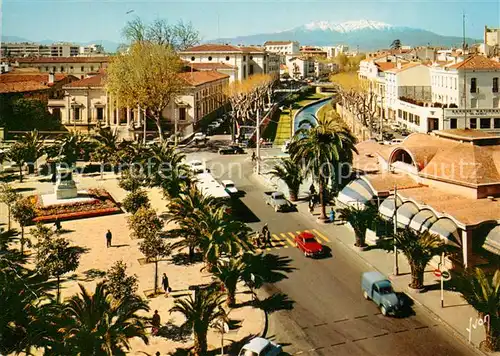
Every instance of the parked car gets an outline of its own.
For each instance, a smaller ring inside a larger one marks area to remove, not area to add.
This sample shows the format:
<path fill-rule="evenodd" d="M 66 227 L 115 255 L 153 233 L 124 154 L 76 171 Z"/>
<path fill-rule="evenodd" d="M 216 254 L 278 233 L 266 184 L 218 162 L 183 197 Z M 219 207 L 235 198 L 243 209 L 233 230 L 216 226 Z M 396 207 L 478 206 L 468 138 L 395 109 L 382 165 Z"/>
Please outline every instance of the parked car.
<path fill-rule="evenodd" d="M 232 146 L 223 147 L 219 149 L 218 153 L 222 155 L 229 154 L 241 154 L 245 153 L 244 149 L 241 147 L 236 145 L 232 145 Z"/>
<path fill-rule="evenodd" d="M 240 351 L 239 356 L 278 356 L 282 351 L 282 346 L 278 344 L 272 342 L 264 338 L 256 337 L 249 342 L 245 345 L 243 347 Z"/>
<path fill-rule="evenodd" d="M 226 192 L 231 195 L 234 194 L 238 193 L 238 189 L 235 186 L 234 182 L 230 180 L 222 180 L 221 182 Z"/>
<path fill-rule="evenodd" d="M 295 236 L 295 244 L 298 249 L 303 252 L 305 257 L 318 257 L 324 254 L 324 249 L 322 245 L 318 242 L 313 234 L 309 232 L 302 232 Z"/>
<path fill-rule="evenodd" d="M 205 141 L 207 140 L 207 136 L 203 133 L 202 132 L 198 132 L 194 134 L 193 139 L 195 141 Z"/>
<path fill-rule="evenodd" d="M 205 164 L 202 162 L 198 160 L 193 160 L 189 162 L 188 163 L 189 168 L 194 174 L 203 173 L 207 170 L 206 169 Z"/>
<path fill-rule="evenodd" d="M 290 210 L 291 206 L 290 202 L 285 198 L 284 193 L 276 191 L 272 192 L 267 192 L 264 194 L 264 198 L 267 205 L 269 205 L 274 208 L 275 212 L 281 212 L 285 211 Z"/>
<path fill-rule="evenodd" d="M 372 300 L 380 309 L 381 313 L 385 316 L 389 314 L 398 314 L 403 308 L 403 300 L 398 298 L 392 287 L 391 282 L 382 273 L 375 271 L 363 273 L 361 279 L 361 286 L 364 298 L 368 300 Z"/>
<path fill-rule="evenodd" d="M 288 140 L 286 141 L 285 141 L 281 148 L 281 151 L 284 153 L 288 153 L 289 148 L 290 144 L 290 141 Z"/>

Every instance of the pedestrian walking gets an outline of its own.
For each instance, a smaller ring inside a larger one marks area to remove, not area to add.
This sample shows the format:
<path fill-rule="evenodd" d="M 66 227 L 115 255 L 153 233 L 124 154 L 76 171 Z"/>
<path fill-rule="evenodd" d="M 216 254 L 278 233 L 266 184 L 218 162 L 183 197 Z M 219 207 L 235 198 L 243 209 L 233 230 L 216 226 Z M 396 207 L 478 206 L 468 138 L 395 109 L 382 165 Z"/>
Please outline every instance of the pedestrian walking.
<path fill-rule="evenodd" d="M 267 223 L 263 225 L 262 232 L 262 233 L 264 241 L 264 245 L 268 245 L 266 244 L 270 243 L 270 234 L 269 229 Z"/>
<path fill-rule="evenodd" d="M 157 310 L 155 310 L 152 319 L 152 330 L 151 334 L 154 336 L 156 336 L 157 335 L 161 324 L 161 320 L 160 315 L 159 315 Z"/>
<path fill-rule="evenodd" d="M 267 230 L 265 238 L 266 240 L 266 245 L 269 245 L 270 247 L 271 243 L 271 235 L 269 230 Z"/>
<path fill-rule="evenodd" d="M 315 195 L 316 191 L 314 185 L 315 184 L 311 184 L 309 188 L 310 194 L 311 197 Z"/>
<path fill-rule="evenodd" d="M 112 246 L 112 234 L 110 230 L 108 228 L 106 235 L 107 248 L 108 248 Z"/>
<path fill-rule="evenodd" d="M 56 219 L 54 223 L 54 229 L 56 233 L 59 233 L 62 227 L 60 222 L 58 217 L 57 219 L 56 217 Z"/>
<path fill-rule="evenodd" d="M 311 199 L 309 201 L 309 211 L 313 216 L 314 212 L 314 200 L 311 196 Z"/>
<path fill-rule="evenodd" d="M 167 273 L 163 273 L 162 281 L 162 285 L 165 292 L 165 296 L 168 297 L 169 293 L 170 293 L 171 289 L 169 285 L 169 280 L 166 274 Z"/>
<path fill-rule="evenodd" d="M 334 207 L 331 207 L 330 212 L 330 221 L 333 223 L 335 219 L 335 212 L 333 208 Z"/>

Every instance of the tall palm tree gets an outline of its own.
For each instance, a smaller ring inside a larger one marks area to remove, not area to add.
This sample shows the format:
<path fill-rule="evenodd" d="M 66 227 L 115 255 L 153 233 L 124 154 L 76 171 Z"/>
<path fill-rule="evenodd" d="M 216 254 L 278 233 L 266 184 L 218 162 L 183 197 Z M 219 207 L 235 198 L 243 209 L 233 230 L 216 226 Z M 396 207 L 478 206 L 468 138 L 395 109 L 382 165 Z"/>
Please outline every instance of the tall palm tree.
<path fill-rule="evenodd" d="M 118 134 L 110 129 L 100 128 L 97 134 L 93 136 L 93 140 L 96 144 L 95 150 L 93 151 L 91 156 L 93 160 L 95 160 L 101 163 L 101 179 L 103 178 L 104 168 L 105 164 L 117 165 L 119 158 L 118 154 L 119 150 Z"/>
<path fill-rule="evenodd" d="M 213 288 L 197 290 L 194 297 L 190 295 L 186 298 L 182 299 L 176 299 L 173 306 L 169 312 L 178 312 L 184 315 L 186 320 L 183 326 L 192 329 L 194 336 L 194 345 L 193 354 L 196 356 L 207 356 L 207 335 L 209 327 L 213 321 L 225 315 L 222 307 L 223 299 L 221 293 L 217 290 Z"/>
<path fill-rule="evenodd" d="M 243 258 L 241 256 L 236 258 L 232 257 L 225 261 L 223 260 L 218 261 L 218 262 L 212 270 L 212 274 L 216 277 L 223 286 L 226 294 L 226 302 L 228 307 L 234 307 L 236 299 L 235 298 L 236 290 L 238 282 L 243 279 L 247 266 Z"/>
<path fill-rule="evenodd" d="M 339 179 L 338 174 L 339 168 L 346 164 L 352 163 L 353 153 L 357 151 L 355 145 L 357 140 L 346 127 L 342 126 L 334 119 L 325 117 L 319 118 L 313 116 L 316 121 L 314 126 L 309 125 L 303 126 L 304 122 L 299 123 L 300 128 L 296 133 L 290 145 L 289 151 L 291 159 L 298 164 L 303 164 L 303 170 L 306 176 L 310 176 L 318 182 L 321 208 L 321 214 L 320 219 L 326 220 L 326 204 L 324 195 L 327 182 L 333 176 L 333 186 Z"/>
<path fill-rule="evenodd" d="M 288 158 L 282 158 L 273 168 L 269 173 L 270 175 L 279 179 L 283 180 L 288 187 L 291 201 L 296 201 L 299 192 L 300 186 L 304 179 L 301 167 L 297 162 L 295 162 Z"/>
<path fill-rule="evenodd" d="M 439 255 L 446 249 L 442 239 L 438 235 L 432 234 L 429 231 L 417 232 L 409 228 L 397 232 L 394 238 L 396 246 L 406 257 L 409 263 L 411 271 L 411 279 L 410 288 L 417 289 L 422 289 L 424 286 L 424 274 L 425 268 L 430 261 L 435 255 Z"/>
<path fill-rule="evenodd" d="M 224 255 L 234 256 L 240 253 L 246 248 L 250 247 L 249 240 L 249 233 L 250 229 L 242 222 L 227 218 L 226 208 L 220 207 L 206 212 L 197 212 L 191 222 L 199 224 L 200 237 L 202 237 L 201 248 L 204 254 L 204 260 L 209 265 L 209 269 L 216 264 L 217 260 Z"/>
<path fill-rule="evenodd" d="M 367 229 L 374 225 L 377 221 L 378 217 L 378 212 L 375 207 L 370 205 L 365 208 L 359 207 L 347 207 L 339 209 L 338 212 L 339 219 L 350 224 L 354 230 L 356 239 L 355 246 L 360 247 L 366 246 L 365 240 L 366 234 Z"/>
<path fill-rule="evenodd" d="M 42 156 L 42 149 L 44 142 L 44 140 L 36 129 L 29 132 L 24 135 L 20 141 L 21 143 L 25 145 L 26 149 L 26 161 L 28 164 L 28 168 L 30 171 L 34 169 L 36 160 Z"/>
<path fill-rule="evenodd" d="M 46 148 L 45 151 L 49 158 L 58 158 L 61 163 L 65 163 L 68 167 L 72 167 L 76 162 L 83 152 L 85 152 L 91 145 L 89 141 L 89 136 L 80 133 L 75 131 L 70 131 L 69 133 L 58 138 L 54 144 Z"/>
<path fill-rule="evenodd" d="M 127 296 L 119 300 L 115 300 L 103 281 L 96 285 L 94 293 L 90 294 L 80 283 L 80 294 L 73 296 L 64 303 L 60 323 L 60 347 L 65 350 L 64 354 L 85 355 L 125 355 L 130 349 L 129 339 L 139 337 L 148 345 L 148 338 L 146 334 L 146 318 L 138 315 L 139 312 L 148 312 L 149 308 L 146 302 L 136 295 Z"/>
<path fill-rule="evenodd" d="M 484 324 L 486 333 L 485 346 L 488 351 L 500 351 L 500 269 L 497 269 L 493 276 L 488 276 L 481 268 L 477 268 L 472 271 L 467 270 L 454 277 L 454 282 L 461 294 L 468 304 L 472 305 L 482 319 L 489 315 L 489 323 Z"/>

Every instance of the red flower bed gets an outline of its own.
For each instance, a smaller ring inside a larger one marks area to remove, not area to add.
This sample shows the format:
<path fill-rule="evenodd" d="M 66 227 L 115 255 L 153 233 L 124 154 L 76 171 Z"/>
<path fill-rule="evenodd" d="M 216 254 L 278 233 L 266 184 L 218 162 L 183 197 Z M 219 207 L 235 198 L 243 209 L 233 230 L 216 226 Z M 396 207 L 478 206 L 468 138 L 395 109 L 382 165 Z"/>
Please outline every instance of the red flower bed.
<path fill-rule="evenodd" d="M 87 189 L 88 195 L 94 199 L 86 202 L 81 202 L 46 206 L 42 206 L 40 196 L 30 196 L 29 199 L 34 203 L 37 216 L 33 221 L 36 222 L 49 222 L 53 221 L 57 218 L 60 220 L 66 220 L 84 218 L 113 214 L 121 212 L 121 210 L 118 205 L 107 191 L 100 189 Z"/>

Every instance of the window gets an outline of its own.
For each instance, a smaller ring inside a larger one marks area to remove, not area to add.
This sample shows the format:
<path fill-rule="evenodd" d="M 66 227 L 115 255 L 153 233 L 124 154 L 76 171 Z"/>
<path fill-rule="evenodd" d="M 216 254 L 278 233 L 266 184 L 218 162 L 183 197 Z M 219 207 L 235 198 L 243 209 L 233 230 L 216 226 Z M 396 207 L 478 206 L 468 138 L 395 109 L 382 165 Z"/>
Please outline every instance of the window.
<path fill-rule="evenodd" d="M 104 118 L 104 109 L 102 107 L 98 107 L 96 110 L 97 114 L 97 119 L 98 121 L 102 121 Z"/>
<path fill-rule="evenodd" d="M 185 121 L 186 119 L 186 108 L 179 108 L 179 120 L 181 121 Z"/>
<path fill-rule="evenodd" d="M 471 99 L 471 108 L 477 108 L 478 104 L 478 100 L 476 98 L 472 98 L 474 99 Z"/>
<path fill-rule="evenodd" d="M 400 109 L 398 109 L 398 117 L 401 118 L 402 118 L 402 110 Z"/>
<path fill-rule="evenodd" d="M 457 87 L 457 78 L 454 78 L 454 88 L 456 91 Z"/>
<path fill-rule="evenodd" d="M 56 67 L 54 66 L 52 67 L 54 74 L 56 71 Z"/>
<path fill-rule="evenodd" d="M 471 78 L 470 81 L 470 92 L 472 93 L 476 93 L 477 91 L 477 79 L 475 78 Z"/>
<path fill-rule="evenodd" d="M 61 108 L 55 108 L 52 110 L 52 114 L 55 119 L 59 121 L 61 120 Z"/>
<path fill-rule="evenodd" d="M 90 68 L 91 73 L 92 72 L 94 71 L 94 67 L 92 65 Z"/>
<path fill-rule="evenodd" d="M 498 93 L 498 77 L 494 77 L 496 78 L 493 78 L 492 88 L 492 92 L 494 93 Z"/>
<path fill-rule="evenodd" d="M 253 75 L 254 73 L 254 66 L 255 65 L 251 64 L 249 66 L 249 75 Z"/>
<path fill-rule="evenodd" d="M 409 113 L 409 122 L 412 123 L 413 123 L 413 114 L 411 113 Z"/>
<path fill-rule="evenodd" d="M 49 67 L 45 67 L 45 71 L 49 72 L 47 71 L 49 71 Z"/>
<path fill-rule="evenodd" d="M 74 122 L 75 121 L 80 121 L 80 108 L 78 107 L 74 107 L 73 112 L 74 110 L 73 115 Z"/>
<path fill-rule="evenodd" d="M 208 58 L 209 61 L 212 61 L 212 57 L 210 55 Z"/>
<path fill-rule="evenodd" d="M 191 61 L 195 61 L 195 57 L 193 57 L 195 56 L 191 57 Z"/>
<path fill-rule="evenodd" d="M 451 120 L 450 118 L 450 129 L 456 129 L 457 127 L 457 120 L 456 118 L 452 118 Z"/>
<path fill-rule="evenodd" d="M 253 56 L 249 56 L 249 59 L 252 60 L 253 60 Z"/>
<path fill-rule="evenodd" d="M 70 69 L 72 72 L 74 68 L 73 67 L 72 65 L 70 68 Z"/>
<path fill-rule="evenodd" d="M 500 128 L 500 118 L 494 118 L 494 128 Z"/>
<path fill-rule="evenodd" d="M 81 72 L 84 72 L 84 68 L 85 70 L 84 66 L 81 66 Z"/>
<path fill-rule="evenodd" d="M 64 72 L 64 68 L 62 65 L 60 68 L 60 72 Z"/>
<path fill-rule="evenodd" d="M 243 61 L 246 61 L 246 56 L 243 56 Z"/>
<path fill-rule="evenodd" d="M 414 119 L 416 125 L 420 125 L 420 118 L 417 114 L 416 116 L 415 114 Z"/>
<path fill-rule="evenodd" d="M 499 108 L 499 101 L 500 101 L 498 97 L 494 97 L 493 100 L 493 108 Z"/>
<path fill-rule="evenodd" d="M 480 128 L 483 129 L 490 129 L 491 127 L 491 122 L 490 118 L 481 118 L 480 121 Z"/>
<path fill-rule="evenodd" d="M 470 121 L 470 128 L 472 129 L 476 129 L 477 127 L 477 119 L 475 118 L 471 118 Z"/>
<path fill-rule="evenodd" d="M 408 114 L 405 110 L 403 113 L 403 118 L 406 122 L 408 118 L 407 115 Z"/>
<path fill-rule="evenodd" d="M 227 55 L 225 59 L 227 60 L 225 61 L 227 61 L 231 60 L 230 59 L 229 55 L 228 57 Z"/>

